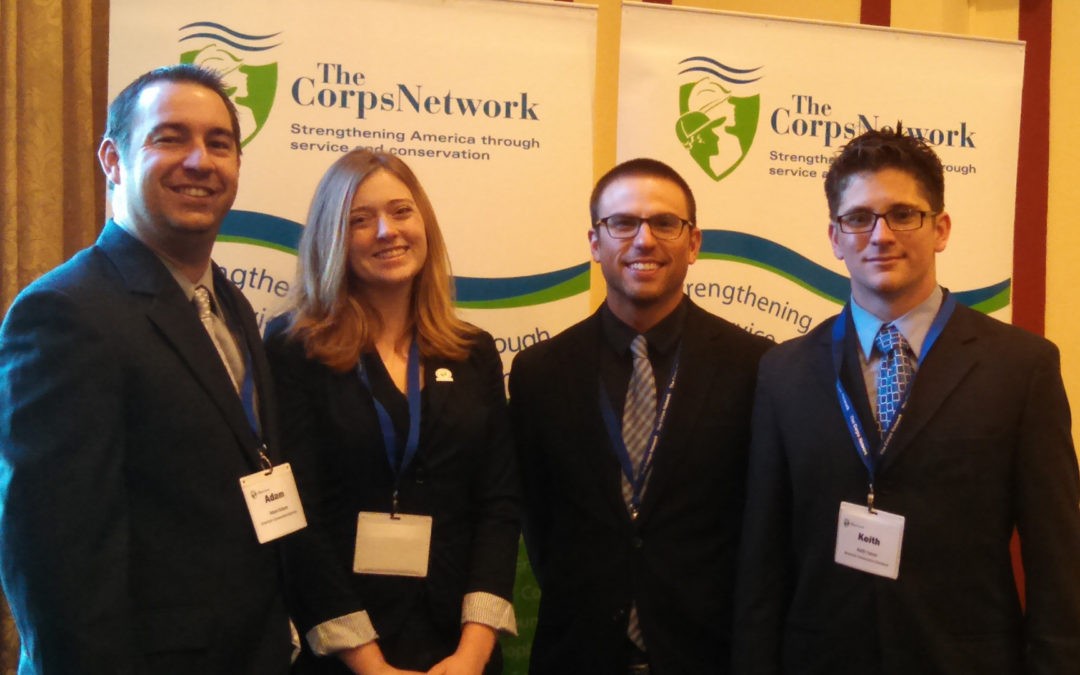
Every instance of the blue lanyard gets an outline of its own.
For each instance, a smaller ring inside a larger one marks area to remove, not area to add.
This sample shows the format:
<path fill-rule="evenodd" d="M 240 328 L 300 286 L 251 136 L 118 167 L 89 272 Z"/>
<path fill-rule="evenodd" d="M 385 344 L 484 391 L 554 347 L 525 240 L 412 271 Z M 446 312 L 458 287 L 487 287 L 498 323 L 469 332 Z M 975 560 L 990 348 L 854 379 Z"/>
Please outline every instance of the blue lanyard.
<path fill-rule="evenodd" d="M 681 348 L 681 344 L 672 367 L 672 372 L 664 392 L 659 410 L 644 454 L 636 474 L 628 451 L 622 436 L 622 424 L 616 420 L 615 414 L 602 380 L 599 387 L 601 411 L 607 430 L 623 472 L 632 487 L 631 504 L 631 517 L 636 520 L 647 476 L 653 462 L 655 450 L 659 442 L 669 409 L 678 371 Z"/>
<path fill-rule="evenodd" d="M 248 348 L 242 332 L 230 336 L 239 350 L 244 353 L 244 378 L 240 384 L 240 403 L 244 409 L 244 415 L 247 419 L 247 426 L 251 429 L 258 447 L 255 448 L 256 459 L 261 468 L 269 474 L 273 471 L 273 465 L 267 455 L 267 446 L 259 430 L 259 415 L 255 405 L 255 380 L 254 369 L 252 365 L 252 350 Z M 217 296 L 211 295 L 212 299 L 219 311 L 219 318 L 229 329 L 229 333 L 232 334 L 232 329 L 229 325 L 229 313 L 224 302 L 220 301 Z M 233 381 L 230 375 L 229 382 Z"/>
<path fill-rule="evenodd" d="M 394 475 L 394 484 L 391 515 L 396 515 L 398 508 L 398 494 L 401 477 L 410 465 L 418 450 L 421 411 L 420 362 L 418 340 L 414 334 L 410 348 L 407 363 L 407 394 L 409 418 L 409 429 L 403 450 L 388 410 L 375 395 L 366 371 L 360 362 L 357 367 L 362 382 L 371 395 L 376 411 L 389 464 Z"/>
<path fill-rule="evenodd" d="M 836 382 L 836 388 L 842 412 L 850 435 L 860 458 L 867 470 L 869 479 L 868 506 L 872 512 L 874 503 L 874 484 L 877 466 L 877 460 L 885 454 L 903 417 L 907 402 L 913 387 L 909 387 L 894 419 L 889 428 L 883 431 L 884 437 L 876 453 L 871 451 L 868 440 L 851 400 L 844 387 L 840 377 L 843 355 L 843 349 L 850 305 L 846 305 L 833 324 L 831 349 Z M 918 358 L 917 364 L 921 366 L 931 348 L 942 332 L 956 305 L 955 297 L 945 290 L 942 304 L 930 327 Z"/>
<path fill-rule="evenodd" d="M 260 465 L 268 474 L 272 472 L 273 467 L 266 453 L 267 447 L 261 436 L 255 401 L 253 370 L 251 355 L 249 351 L 245 349 L 246 364 L 245 373 L 241 386 L 240 397 L 242 405 L 250 427 L 255 437 L 259 441 L 260 445 L 257 451 Z"/>

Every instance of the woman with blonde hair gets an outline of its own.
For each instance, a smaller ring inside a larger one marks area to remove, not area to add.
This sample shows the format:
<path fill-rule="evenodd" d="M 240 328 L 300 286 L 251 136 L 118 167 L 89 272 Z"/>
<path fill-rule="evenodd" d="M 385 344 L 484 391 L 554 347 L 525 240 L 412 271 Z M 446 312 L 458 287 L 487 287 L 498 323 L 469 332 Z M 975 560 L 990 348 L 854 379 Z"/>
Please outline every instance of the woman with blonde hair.
<path fill-rule="evenodd" d="M 511 602 L 519 529 L 519 496 L 505 402 L 501 363 L 491 336 L 455 317 L 448 255 L 432 206 L 413 172 L 398 157 L 380 152 L 356 149 L 334 162 L 317 186 L 299 248 L 298 277 L 289 312 L 272 322 L 266 343 L 280 402 L 283 444 L 297 480 L 309 525 L 285 542 L 286 575 L 291 611 L 306 641 L 298 672 L 371 674 L 413 672 L 454 675 L 502 672 L 495 635 L 516 630 Z"/>

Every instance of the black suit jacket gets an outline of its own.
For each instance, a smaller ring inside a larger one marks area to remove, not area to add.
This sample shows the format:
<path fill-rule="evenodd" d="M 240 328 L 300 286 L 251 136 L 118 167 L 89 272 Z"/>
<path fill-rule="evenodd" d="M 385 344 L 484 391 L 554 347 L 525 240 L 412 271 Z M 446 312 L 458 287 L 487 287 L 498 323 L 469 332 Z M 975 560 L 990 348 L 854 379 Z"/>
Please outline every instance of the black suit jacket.
<path fill-rule="evenodd" d="M 302 343 L 286 338 L 283 318 L 271 323 L 267 345 L 281 404 L 284 448 L 300 484 L 309 527 L 286 543 L 287 582 L 301 635 L 323 622 L 366 610 L 391 665 L 425 670 L 455 650 L 460 636 L 462 600 L 466 593 L 487 592 L 511 602 L 519 534 L 520 497 L 507 413 L 501 363 L 490 335 L 481 332 L 464 362 L 426 358 L 419 449 L 400 482 L 399 509 L 402 513 L 430 515 L 434 518 L 428 576 L 424 579 L 352 573 L 358 512 L 390 512 L 394 481 L 371 395 L 354 369 L 341 374 L 306 356 Z M 404 631 L 427 632 L 432 639 L 393 648 Z M 316 667 L 347 673 L 333 658 Z"/>
<path fill-rule="evenodd" d="M 516 357 L 510 380 L 512 415 L 526 497 L 525 535 L 531 560 L 543 592 L 532 656 L 532 673 L 586 673 L 594 675 L 625 672 L 626 630 L 630 604 L 636 602 L 653 673 L 657 675 L 726 673 L 728 666 L 735 554 L 741 521 L 751 405 L 758 360 L 770 344 L 690 304 L 683 330 L 679 372 L 666 427 L 659 444 L 637 522 L 631 522 L 620 490 L 620 467 L 600 414 L 598 352 L 605 347 L 599 312 L 551 339 L 527 349 Z"/>
<path fill-rule="evenodd" d="M 770 353 L 763 362 L 758 389 L 736 621 L 737 673 L 906 674 L 913 673 L 1066 675 L 1080 670 L 1080 494 L 1066 398 L 1056 348 L 1046 341 L 959 305 L 917 373 L 904 417 L 877 475 L 876 506 L 906 518 L 898 580 L 892 581 L 833 563 L 840 501 L 866 504 L 867 476 L 840 413 L 830 350 L 832 320 Z M 870 434 L 874 428 L 858 361 L 853 326 L 848 325 L 843 379 Z M 1021 612 L 1010 562 L 1009 540 L 1015 526 L 1019 528 L 1026 578 L 1027 615 Z"/>
<path fill-rule="evenodd" d="M 279 588 L 279 561 L 275 544 L 258 545 L 238 480 L 257 469 L 257 441 L 217 352 L 175 279 L 149 249 L 110 221 L 95 245 L 29 286 L 15 301 L 0 331 L 0 573 L 22 640 L 21 673 L 287 673 L 290 649 L 287 618 Z M 215 295 L 235 320 L 251 360 L 268 455 L 277 461 L 272 387 L 252 311 L 237 289 L 215 269 Z"/>

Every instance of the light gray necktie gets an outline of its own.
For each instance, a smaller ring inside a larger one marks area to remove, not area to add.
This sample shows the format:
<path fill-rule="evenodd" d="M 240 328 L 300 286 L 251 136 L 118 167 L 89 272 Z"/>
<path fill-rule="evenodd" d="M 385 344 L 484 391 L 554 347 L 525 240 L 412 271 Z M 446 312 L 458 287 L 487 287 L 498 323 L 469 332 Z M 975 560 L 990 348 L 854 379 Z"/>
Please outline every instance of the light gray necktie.
<path fill-rule="evenodd" d="M 235 339 L 222 318 L 213 312 L 209 290 L 203 285 L 195 287 L 193 301 L 198 310 L 200 319 L 219 355 L 238 394 L 243 381 L 245 368 L 244 361 L 236 344 Z"/>

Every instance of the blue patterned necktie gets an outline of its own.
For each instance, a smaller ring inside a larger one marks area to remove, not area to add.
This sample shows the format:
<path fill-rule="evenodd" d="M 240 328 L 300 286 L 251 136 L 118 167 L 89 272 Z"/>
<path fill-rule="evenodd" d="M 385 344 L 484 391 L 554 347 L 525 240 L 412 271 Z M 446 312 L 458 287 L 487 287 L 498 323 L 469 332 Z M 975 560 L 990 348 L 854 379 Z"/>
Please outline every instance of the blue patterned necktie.
<path fill-rule="evenodd" d="M 876 381 L 878 410 L 877 419 L 879 433 L 885 433 L 892 425 L 914 377 L 915 365 L 910 345 L 896 327 L 892 324 L 885 324 L 875 338 L 875 345 L 881 352 L 883 356 L 880 363 Z"/>

